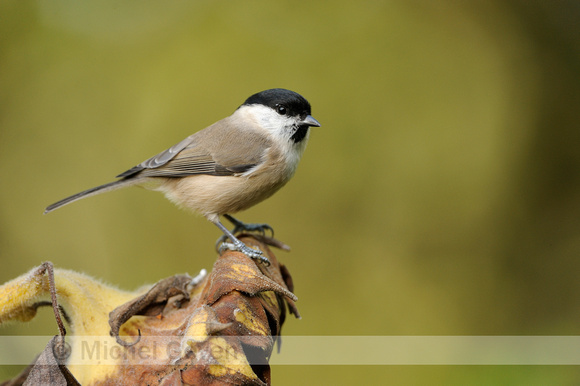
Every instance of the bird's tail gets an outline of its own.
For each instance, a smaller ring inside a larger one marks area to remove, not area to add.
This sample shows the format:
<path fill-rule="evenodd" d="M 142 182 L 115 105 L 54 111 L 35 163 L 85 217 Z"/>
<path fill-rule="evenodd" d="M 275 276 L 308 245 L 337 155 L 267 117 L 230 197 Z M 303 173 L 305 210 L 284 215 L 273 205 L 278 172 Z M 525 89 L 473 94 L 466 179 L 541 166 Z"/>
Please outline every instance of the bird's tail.
<path fill-rule="evenodd" d="M 138 182 L 134 179 L 122 179 L 116 181 L 98 186 L 78 193 L 63 199 L 55 203 L 50 205 L 45 209 L 44 214 L 46 214 L 65 205 L 81 199 L 110 191 L 122 188 L 128 186 L 136 184 Z"/>

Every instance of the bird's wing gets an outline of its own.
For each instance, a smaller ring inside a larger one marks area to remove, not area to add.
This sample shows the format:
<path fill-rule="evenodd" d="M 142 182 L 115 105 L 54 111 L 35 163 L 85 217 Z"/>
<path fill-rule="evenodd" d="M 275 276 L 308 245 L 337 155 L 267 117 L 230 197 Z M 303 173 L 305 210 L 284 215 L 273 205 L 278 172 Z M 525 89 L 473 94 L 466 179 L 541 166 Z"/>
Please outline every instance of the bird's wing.
<path fill-rule="evenodd" d="M 261 162 L 266 151 L 270 146 L 270 142 L 266 137 L 258 135 L 250 128 L 235 127 L 226 119 L 188 137 L 177 144 L 121 174 L 116 177 L 125 178 L 136 176 L 143 177 L 182 177 L 199 174 L 205 174 L 221 176 L 227 176 L 242 173 L 256 166 Z"/>
<path fill-rule="evenodd" d="M 193 142 L 195 134 L 193 134 L 176 144 L 164 151 L 154 156 L 126 171 L 118 175 L 117 174 L 117 178 L 123 178 L 132 176 L 146 169 L 154 169 L 164 165 L 168 163 L 172 159 L 180 152 Z"/>

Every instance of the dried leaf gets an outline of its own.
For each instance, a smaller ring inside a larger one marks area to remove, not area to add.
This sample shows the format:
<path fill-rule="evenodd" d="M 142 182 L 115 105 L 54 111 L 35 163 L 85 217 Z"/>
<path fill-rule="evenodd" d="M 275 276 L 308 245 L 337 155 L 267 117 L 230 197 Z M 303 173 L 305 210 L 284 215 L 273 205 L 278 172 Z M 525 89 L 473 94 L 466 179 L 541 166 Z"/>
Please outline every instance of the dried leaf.
<path fill-rule="evenodd" d="M 147 310 L 151 314 L 155 315 L 161 312 L 162 309 L 157 312 L 151 312 L 151 309 L 161 305 L 166 305 L 168 300 L 172 298 L 175 301 L 183 299 L 189 300 L 189 292 L 187 287 L 192 282 L 192 278 L 188 275 L 177 275 L 172 277 L 162 280 L 153 286 L 151 289 L 141 296 L 114 309 L 109 315 L 109 322 L 111 329 L 110 334 L 117 338 L 117 342 L 122 345 L 131 344 L 135 343 L 126 343 L 119 338 L 119 331 L 121 326 L 134 315 L 145 315 Z"/>
<path fill-rule="evenodd" d="M 287 271 L 283 274 L 276 259 L 264 245 L 247 236 L 243 241 L 252 247 L 264 250 L 271 262 L 270 266 L 259 265 L 241 253 L 228 251 L 217 260 L 210 275 L 199 285 L 197 297 L 190 294 L 190 301 L 181 303 L 181 307 L 164 311 L 162 319 L 152 315 L 147 311 L 141 311 L 123 324 L 120 330 L 123 334 L 135 336 L 141 335 L 141 340 L 130 349 L 150 351 L 155 347 L 178 344 L 179 349 L 169 355 L 156 357 L 163 360 L 164 365 L 152 366 L 127 353 L 123 358 L 116 377 L 137 379 L 145 383 L 165 382 L 179 372 L 184 384 L 209 384 L 220 383 L 265 385 L 270 383 L 270 368 L 268 364 L 275 341 L 279 335 L 285 312 L 285 302 L 295 308 L 293 300 L 297 298 L 287 289 L 284 277 L 290 277 Z M 155 306 L 153 301 L 147 306 L 140 297 L 140 304 L 144 310 Z"/>
<path fill-rule="evenodd" d="M 60 343 L 61 336 L 54 336 L 49 342 L 43 351 L 36 360 L 34 365 L 31 369 L 23 385 L 28 385 L 32 386 L 39 385 L 81 385 L 67 368 L 55 354 Z"/>

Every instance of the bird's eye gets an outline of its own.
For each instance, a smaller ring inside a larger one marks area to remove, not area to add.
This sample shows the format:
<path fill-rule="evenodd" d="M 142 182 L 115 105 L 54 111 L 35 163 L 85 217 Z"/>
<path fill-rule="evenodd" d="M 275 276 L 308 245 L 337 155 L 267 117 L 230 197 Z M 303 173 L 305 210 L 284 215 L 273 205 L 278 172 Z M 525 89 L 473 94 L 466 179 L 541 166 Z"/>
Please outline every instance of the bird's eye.
<path fill-rule="evenodd" d="M 277 113 L 281 115 L 286 115 L 287 111 L 286 107 L 282 105 L 277 105 L 276 108 Z"/>

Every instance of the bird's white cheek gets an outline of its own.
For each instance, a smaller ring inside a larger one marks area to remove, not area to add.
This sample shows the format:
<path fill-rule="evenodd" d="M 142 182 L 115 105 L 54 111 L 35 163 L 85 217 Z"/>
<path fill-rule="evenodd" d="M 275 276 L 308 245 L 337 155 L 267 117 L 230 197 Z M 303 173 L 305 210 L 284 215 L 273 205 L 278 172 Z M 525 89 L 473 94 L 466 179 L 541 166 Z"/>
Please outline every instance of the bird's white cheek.
<path fill-rule="evenodd" d="M 308 139 L 308 134 L 304 139 L 304 140 L 297 144 L 292 143 L 288 143 L 286 150 L 284 154 L 286 161 L 287 169 L 290 176 L 293 175 L 297 168 L 306 147 Z"/>

